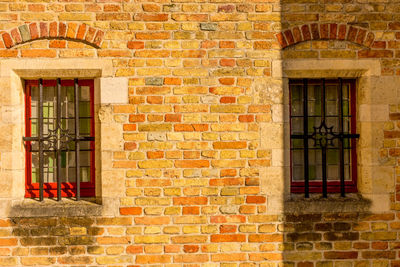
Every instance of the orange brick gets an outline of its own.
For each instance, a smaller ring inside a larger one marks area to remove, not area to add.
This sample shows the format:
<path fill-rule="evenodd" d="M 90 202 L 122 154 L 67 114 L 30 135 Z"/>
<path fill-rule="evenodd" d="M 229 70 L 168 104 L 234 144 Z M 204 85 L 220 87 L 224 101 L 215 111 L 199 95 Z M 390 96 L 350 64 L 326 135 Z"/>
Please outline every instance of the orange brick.
<path fill-rule="evenodd" d="M 182 214 L 185 215 L 197 215 L 201 212 L 200 211 L 199 207 L 194 206 L 192 207 L 183 207 L 182 210 Z"/>
<path fill-rule="evenodd" d="M 123 207 L 125 208 L 120 208 L 120 214 L 123 215 L 138 215 L 142 214 L 142 208 L 140 207 Z"/>
<path fill-rule="evenodd" d="M 221 225 L 220 228 L 220 233 L 235 233 L 237 230 L 237 226 L 235 225 Z"/>
<path fill-rule="evenodd" d="M 184 252 L 187 253 L 195 253 L 199 251 L 199 246 L 197 245 L 184 245 L 183 248 Z"/>
<path fill-rule="evenodd" d="M 246 235 L 242 234 L 234 234 L 230 235 L 218 234 L 214 234 L 216 235 L 211 235 L 211 242 L 245 242 L 246 240 Z"/>
<path fill-rule="evenodd" d="M 207 160 L 176 160 L 175 163 L 175 167 L 178 168 L 207 168 L 210 166 L 210 162 Z"/>
<path fill-rule="evenodd" d="M 164 158 L 164 152 L 162 151 L 148 151 L 147 154 L 147 158 L 150 159 L 157 159 Z"/>
<path fill-rule="evenodd" d="M 124 124 L 123 126 L 123 130 L 126 131 L 136 131 L 137 127 L 137 125 L 135 124 Z"/>

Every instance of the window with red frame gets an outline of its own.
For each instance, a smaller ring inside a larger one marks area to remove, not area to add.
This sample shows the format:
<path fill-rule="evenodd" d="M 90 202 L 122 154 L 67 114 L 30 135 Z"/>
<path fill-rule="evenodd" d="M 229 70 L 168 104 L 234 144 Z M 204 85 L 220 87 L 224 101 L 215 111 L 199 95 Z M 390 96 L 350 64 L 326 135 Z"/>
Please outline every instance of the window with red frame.
<path fill-rule="evenodd" d="M 95 196 L 94 141 L 94 80 L 62 79 L 48 80 L 25 80 L 25 98 L 26 134 L 24 138 L 26 149 L 26 197 L 43 199 L 45 197 L 61 199 L 61 197 L 74 197 L 78 200 L 82 197 Z"/>
<path fill-rule="evenodd" d="M 290 97 L 291 169 L 291 193 L 304 193 L 305 197 L 309 197 L 309 193 L 321 193 L 326 198 L 328 193 L 340 193 L 343 197 L 346 193 L 357 192 L 356 182 L 357 174 L 356 139 L 358 135 L 356 131 L 356 95 L 355 80 L 349 79 L 291 79 L 289 83 Z"/>

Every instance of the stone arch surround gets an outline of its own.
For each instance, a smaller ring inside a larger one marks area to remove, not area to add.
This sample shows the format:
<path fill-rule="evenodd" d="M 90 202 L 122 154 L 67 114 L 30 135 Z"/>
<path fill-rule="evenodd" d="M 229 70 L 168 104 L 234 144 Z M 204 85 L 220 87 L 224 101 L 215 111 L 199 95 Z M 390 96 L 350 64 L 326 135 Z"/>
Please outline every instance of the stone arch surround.
<path fill-rule="evenodd" d="M 360 27 L 346 24 L 328 23 L 314 23 L 310 24 L 305 24 L 293 27 L 276 34 L 277 41 L 282 49 L 296 44 L 301 42 L 315 40 L 335 40 L 348 41 L 365 47 L 366 48 L 374 48 L 375 42 L 375 34 L 367 29 Z"/>
<path fill-rule="evenodd" d="M 54 22 L 33 22 L 28 24 L 24 24 L 2 33 L 0 40 L 0 48 L 5 48 L 10 49 L 17 45 L 37 40 L 46 39 L 62 39 L 85 43 L 95 48 L 99 48 L 100 47 L 104 37 L 104 31 L 95 28 L 84 23 L 62 22 L 52 21 Z"/>

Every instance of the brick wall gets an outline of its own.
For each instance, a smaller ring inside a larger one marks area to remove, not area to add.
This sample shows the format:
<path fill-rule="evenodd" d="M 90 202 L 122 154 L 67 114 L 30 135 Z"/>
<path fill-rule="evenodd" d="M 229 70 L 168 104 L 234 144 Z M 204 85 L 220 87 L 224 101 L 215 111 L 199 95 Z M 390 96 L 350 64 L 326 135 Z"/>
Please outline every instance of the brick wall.
<path fill-rule="evenodd" d="M 68 58 L 79 60 L 86 58 L 112 61 L 112 77 L 124 78 L 128 87 L 127 102 L 120 104 L 102 102 L 99 106 L 99 123 L 104 125 L 99 136 L 113 144 L 98 153 L 102 155 L 102 166 L 97 169 L 108 169 L 96 185 L 105 184 L 105 176 L 111 177 L 103 191 L 96 190 L 102 206 L 110 206 L 111 213 L 57 216 L 46 213 L 52 206 L 36 207 L 37 214 L 27 215 L 11 204 L 1 206 L 0 235 L 0 265 L 18 266 L 22 265 L 185 266 L 269 266 L 323 267 L 400 266 L 400 198 L 399 161 L 400 131 L 399 117 L 400 91 L 397 87 L 399 80 L 400 3 L 396 1 L 329 0 L 169 1 L 27 1 L 0 2 L 0 67 L 8 58 L 19 59 L 58 60 Z M 331 59 L 360 61 L 374 59 L 380 67 L 379 75 L 364 77 L 363 70 L 358 78 L 359 124 L 359 195 L 345 200 L 290 200 L 288 192 L 287 125 L 287 76 L 279 75 L 285 70 L 273 69 L 277 62 L 304 60 L 321 61 Z M 0 129 L 0 174 L 2 178 L 0 196 L 6 200 L 17 187 L 7 184 L 23 172 L 14 165 L 24 161 L 13 153 L 22 146 L 13 140 L 17 119 L 10 117 L 10 111 L 22 115 L 24 109 L 12 101 L 22 97 L 4 89 L 0 95 L 1 108 Z M 81 204 L 70 204 L 65 209 L 79 209 Z M 112 190 L 118 191 L 109 198 L 104 198 Z M 5 89 L 9 80 L 0 80 Z M 332 204 L 340 208 L 323 209 Z M 388 206 L 382 204 L 388 195 Z M 10 142 L 20 145 L 10 148 Z"/>

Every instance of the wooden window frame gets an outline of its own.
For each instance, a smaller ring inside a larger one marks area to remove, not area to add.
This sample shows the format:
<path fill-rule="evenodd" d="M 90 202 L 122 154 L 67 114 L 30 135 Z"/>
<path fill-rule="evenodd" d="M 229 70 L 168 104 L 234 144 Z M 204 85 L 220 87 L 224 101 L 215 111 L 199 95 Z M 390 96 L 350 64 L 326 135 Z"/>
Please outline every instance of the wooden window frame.
<path fill-rule="evenodd" d="M 356 133 L 356 80 L 352 79 L 317 79 L 289 79 L 289 94 L 291 97 L 291 84 L 296 83 L 303 82 L 303 86 L 308 86 L 309 83 L 321 83 L 322 81 L 339 83 L 342 81 L 350 84 L 350 112 L 351 116 L 350 123 L 350 141 L 351 149 L 350 147 L 351 167 L 350 171 L 351 175 L 351 180 L 344 181 L 343 186 L 341 181 L 326 181 L 325 186 L 323 181 L 298 181 L 293 181 L 293 163 L 292 154 L 290 151 L 290 193 L 303 193 L 307 199 L 310 193 L 323 193 L 323 197 L 327 197 L 326 193 L 341 193 L 341 195 L 345 197 L 345 193 L 354 193 L 358 192 L 357 187 L 357 162 L 356 139 L 359 136 Z M 292 131 L 292 100 L 289 96 L 289 114 L 290 134 Z M 290 141 L 290 148 L 292 151 L 292 143 L 293 137 L 291 133 Z M 308 149 L 308 148 L 303 148 L 303 150 Z M 303 94 L 303 100 L 305 97 Z M 343 114 L 341 114 L 341 115 L 343 119 Z"/>
<path fill-rule="evenodd" d="M 78 79 L 77 82 L 78 86 L 88 86 L 90 91 L 90 112 L 91 116 L 90 125 L 90 137 L 94 139 L 90 142 L 90 182 L 81 182 L 79 187 L 76 182 L 61 182 L 61 196 L 58 195 L 58 186 L 57 182 L 47 183 L 43 183 L 43 193 L 41 197 L 39 183 L 32 183 L 32 162 L 31 141 L 25 141 L 26 154 L 25 181 L 25 197 L 28 198 L 39 198 L 37 197 L 53 198 L 57 197 L 59 201 L 63 197 L 75 197 L 78 201 L 80 197 L 95 197 L 95 143 L 94 138 L 95 134 L 94 113 L 94 79 Z M 31 124 L 30 120 L 31 112 L 31 86 L 39 86 L 39 79 L 37 80 L 25 80 L 25 136 L 29 138 L 31 135 Z M 57 86 L 57 79 L 47 79 L 43 81 L 43 87 Z M 74 86 L 75 81 L 72 79 L 65 79 L 60 80 L 61 86 Z"/>

